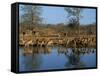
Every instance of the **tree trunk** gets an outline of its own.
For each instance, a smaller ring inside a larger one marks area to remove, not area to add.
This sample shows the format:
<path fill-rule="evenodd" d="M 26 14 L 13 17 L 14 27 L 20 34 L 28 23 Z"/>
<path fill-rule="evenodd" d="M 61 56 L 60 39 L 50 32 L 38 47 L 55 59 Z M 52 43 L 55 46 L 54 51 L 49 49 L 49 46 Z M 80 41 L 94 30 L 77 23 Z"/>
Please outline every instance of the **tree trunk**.
<path fill-rule="evenodd" d="M 79 17 L 79 13 L 78 15 L 78 35 L 80 35 L 80 26 Z"/>

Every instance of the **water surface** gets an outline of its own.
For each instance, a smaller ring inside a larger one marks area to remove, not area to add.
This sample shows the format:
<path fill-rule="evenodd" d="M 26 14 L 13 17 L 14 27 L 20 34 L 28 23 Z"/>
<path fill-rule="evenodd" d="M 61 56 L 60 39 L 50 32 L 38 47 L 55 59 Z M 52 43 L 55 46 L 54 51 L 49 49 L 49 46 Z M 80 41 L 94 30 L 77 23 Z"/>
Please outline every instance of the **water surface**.
<path fill-rule="evenodd" d="M 19 70 L 22 71 L 29 71 L 44 70 L 59 69 L 63 69 L 78 68 L 85 68 L 96 67 L 96 49 L 94 48 L 81 48 L 76 50 L 71 48 L 68 48 L 60 46 L 59 47 L 55 46 L 53 47 L 20 47 L 19 50 Z"/>

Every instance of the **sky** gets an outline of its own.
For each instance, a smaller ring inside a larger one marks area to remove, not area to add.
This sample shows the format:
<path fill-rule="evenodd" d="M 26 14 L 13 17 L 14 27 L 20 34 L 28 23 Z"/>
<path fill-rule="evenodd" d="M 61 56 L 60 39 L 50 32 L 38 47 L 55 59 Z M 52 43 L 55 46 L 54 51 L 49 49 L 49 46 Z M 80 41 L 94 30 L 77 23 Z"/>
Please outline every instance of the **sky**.
<path fill-rule="evenodd" d="M 42 8 L 41 16 L 43 19 L 43 23 L 52 24 L 66 23 L 67 23 L 68 19 L 67 18 L 67 14 L 63 7 L 59 7 L 49 6 L 41 6 Z M 82 16 L 83 16 L 80 20 L 80 24 L 90 24 L 96 22 L 96 10 L 94 9 L 89 8 L 85 8 L 83 12 L 82 11 Z M 21 11 L 21 13 L 22 13 L 22 12 Z"/>
<path fill-rule="evenodd" d="M 55 7 L 47 6 L 43 6 L 42 10 L 43 10 L 42 14 L 43 20 L 44 18 L 43 22 L 53 24 L 62 23 L 66 23 L 67 20 L 68 22 L 67 18 L 67 14 L 65 10 L 63 9 L 65 8 L 59 7 Z M 96 22 L 96 10 L 94 9 L 85 8 L 83 12 L 82 11 L 82 16 L 84 16 L 80 19 L 80 23 L 83 24 L 90 24 Z"/>

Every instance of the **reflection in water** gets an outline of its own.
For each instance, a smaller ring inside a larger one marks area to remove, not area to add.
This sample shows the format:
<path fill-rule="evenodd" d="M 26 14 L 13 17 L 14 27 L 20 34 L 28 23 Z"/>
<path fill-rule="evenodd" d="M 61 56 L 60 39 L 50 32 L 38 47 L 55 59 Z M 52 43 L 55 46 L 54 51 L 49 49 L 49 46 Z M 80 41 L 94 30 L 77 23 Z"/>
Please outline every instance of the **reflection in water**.
<path fill-rule="evenodd" d="M 32 55 L 37 54 L 42 54 L 40 53 L 46 54 L 50 54 L 51 52 L 51 47 L 24 47 L 23 50 L 24 48 L 23 54 L 27 55 L 28 54 L 34 54 Z"/>
<path fill-rule="evenodd" d="M 72 48 L 72 53 L 71 51 L 70 55 L 65 54 L 67 55 L 65 56 L 68 58 L 68 62 L 64 65 L 67 67 L 72 68 L 80 68 L 84 66 L 84 65 L 83 61 L 82 63 L 80 59 L 81 51 L 80 53 L 77 49 L 77 51 L 73 49 Z"/>
<path fill-rule="evenodd" d="M 41 59 L 40 60 L 41 56 L 42 55 L 34 55 L 34 52 L 32 51 L 32 47 L 26 48 L 28 47 L 24 48 L 22 49 L 24 50 L 20 49 L 20 56 L 19 60 L 21 60 L 19 62 L 20 66 L 19 67 L 21 71 L 31 71 L 35 69 L 40 67 Z"/>
<path fill-rule="evenodd" d="M 90 48 L 78 48 L 80 49 L 74 48 L 68 48 L 60 46 L 58 48 L 57 46 L 53 47 L 36 47 L 30 46 L 32 47 L 20 47 L 19 54 L 20 54 L 19 57 L 20 62 L 19 60 L 20 67 L 19 65 L 20 71 L 27 71 L 40 70 L 55 69 L 61 69 L 76 68 L 94 67 L 96 66 L 96 49 Z M 59 61 L 59 65 L 58 63 Z"/>
<path fill-rule="evenodd" d="M 59 47 L 58 50 L 58 54 L 63 54 L 67 57 L 65 58 L 68 59 L 68 60 L 65 65 L 65 67 L 72 68 L 78 68 L 85 67 L 85 63 L 82 61 L 81 60 L 81 55 L 83 55 L 93 53 L 95 52 L 95 49 L 85 48 L 78 48 L 80 49 L 75 48 L 69 49 L 69 50 L 63 47 Z"/>
<path fill-rule="evenodd" d="M 32 70 L 35 70 L 40 67 L 41 64 L 42 64 L 42 59 L 41 59 L 42 57 L 41 57 L 41 53 L 43 53 L 43 54 L 50 54 L 51 50 L 50 47 L 48 48 L 47 47 L 22 47 L 22 49 L 20 50 L 20 59 L 19 60 L 20 60 L 20 69 L 21 71 L 32 71 Z M 20 47 L 21 48 L 21 47 Z M 23 50 L 22 50 L 23 49 Z M 44 51 L 45 50 L 45 51 Z"/>

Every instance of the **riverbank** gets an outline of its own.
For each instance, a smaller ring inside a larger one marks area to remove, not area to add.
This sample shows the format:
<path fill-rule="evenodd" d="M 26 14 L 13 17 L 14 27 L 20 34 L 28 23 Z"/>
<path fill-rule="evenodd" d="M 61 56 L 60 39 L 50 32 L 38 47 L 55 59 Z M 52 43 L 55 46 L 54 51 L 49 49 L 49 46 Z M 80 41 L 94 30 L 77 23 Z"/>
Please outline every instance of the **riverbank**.
<path fill-rule="evenodd" d="M 47 46 L 60 45 L 68 47 L 74 47 L 78 48 L 83 47 L 96 47 L 96 36 L 94 35 L 85 35 L 83 36 L 81 35 L 77 37 L 77 36 L 70 37 L 66 36 L 60 37 L 49 36 L 41 37 L 42 36 L 38 37 L 40 36 L 36 36 L 29 34 L 24 34 L 26 35 L 20 34 L 19 39 L 19 45 L 24 46 L 31 46 L 29 45 L 36 46 Z"/>

